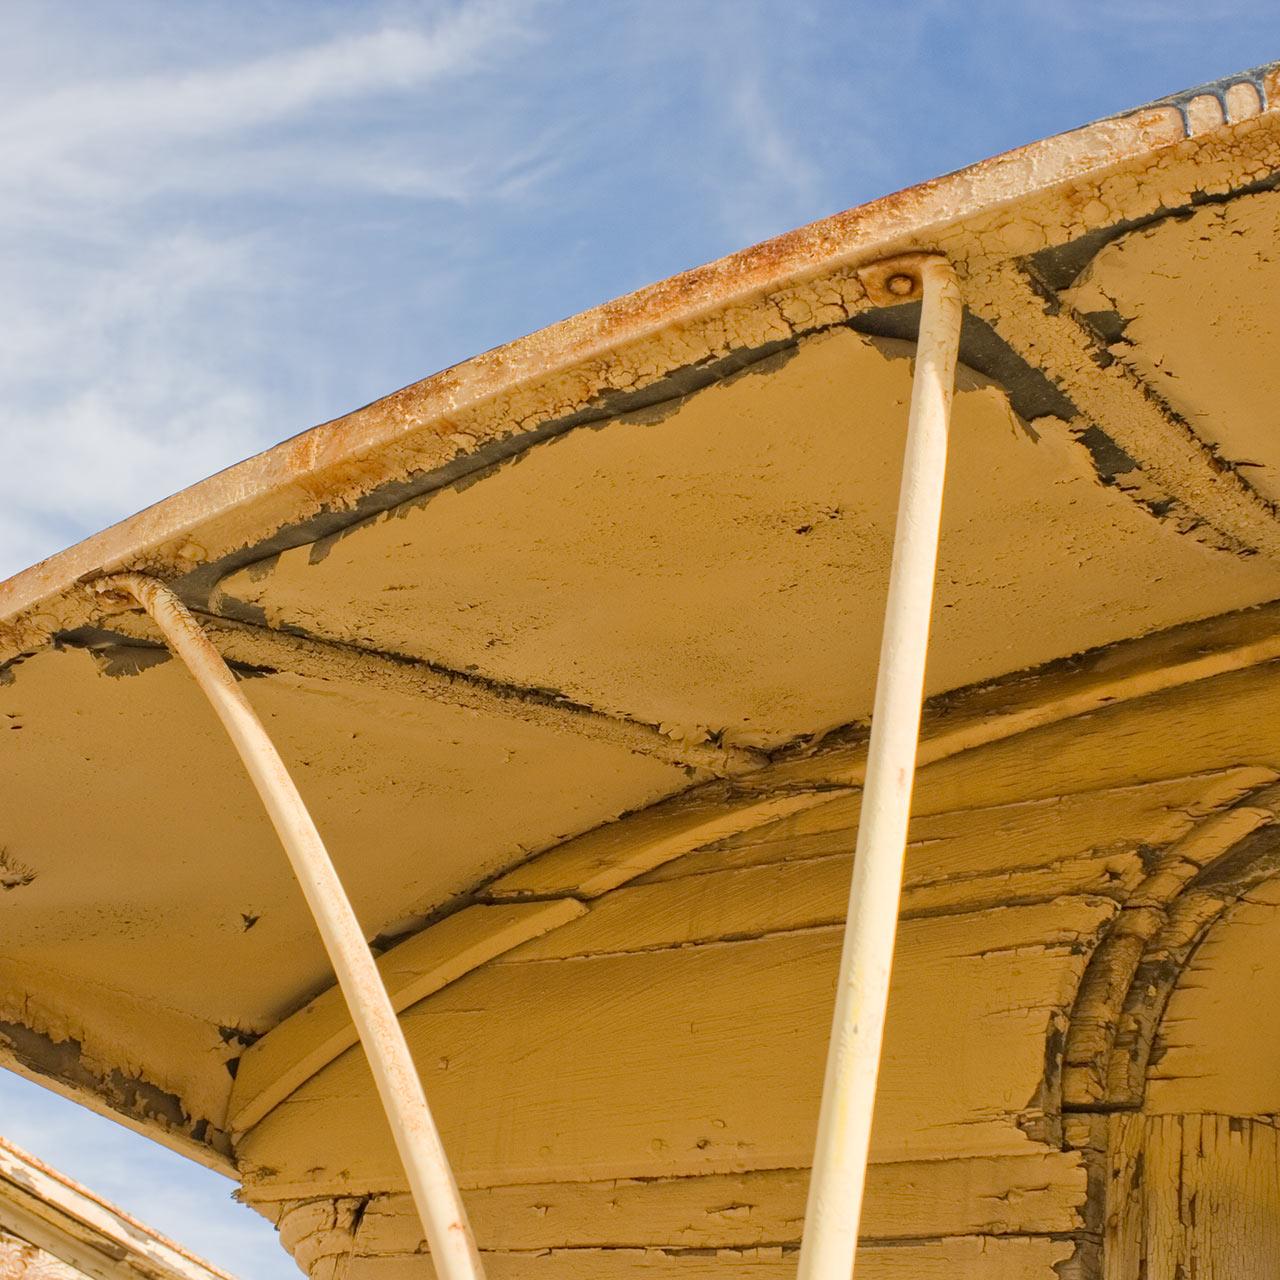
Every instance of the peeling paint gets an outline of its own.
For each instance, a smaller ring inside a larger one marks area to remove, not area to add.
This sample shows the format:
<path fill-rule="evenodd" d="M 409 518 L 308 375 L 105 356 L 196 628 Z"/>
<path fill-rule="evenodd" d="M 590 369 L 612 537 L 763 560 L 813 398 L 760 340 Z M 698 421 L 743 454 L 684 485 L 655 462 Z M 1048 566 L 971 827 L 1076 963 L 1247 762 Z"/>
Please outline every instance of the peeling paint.
<path fill-rule="evenodd" d="M 90 1093 L 114 1110 L 134 1120 L 189 1136 L 193 1141 L 225 1154 L 230 1150 L 229 1137 L 215 1128 L 207 1118 L 189 1116 L 178 1097 L 139 1075 L 130 1075 L 118 1069 L 96 1072 L 82 1053 L 82 1044 L 74 1038 L 57 1040 L 22 1024 L 0 1019 L 0 1039 L 6 1050 L 28 1071 L 55 1079 L 61 1084 Z"/>

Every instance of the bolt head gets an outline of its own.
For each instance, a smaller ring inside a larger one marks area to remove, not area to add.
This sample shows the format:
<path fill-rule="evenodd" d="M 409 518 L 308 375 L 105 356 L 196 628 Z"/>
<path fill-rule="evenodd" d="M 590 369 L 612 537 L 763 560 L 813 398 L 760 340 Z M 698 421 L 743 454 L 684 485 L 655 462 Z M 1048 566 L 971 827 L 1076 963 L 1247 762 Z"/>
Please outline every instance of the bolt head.
<path fill-rule="evenodd" d="M 885 283 L 885 287 L 889 293 L 899 297 L 907 297 L 916 291 L 917 283 L 914 277 L 905 273 L 899 273 L 889 277 Z"/>

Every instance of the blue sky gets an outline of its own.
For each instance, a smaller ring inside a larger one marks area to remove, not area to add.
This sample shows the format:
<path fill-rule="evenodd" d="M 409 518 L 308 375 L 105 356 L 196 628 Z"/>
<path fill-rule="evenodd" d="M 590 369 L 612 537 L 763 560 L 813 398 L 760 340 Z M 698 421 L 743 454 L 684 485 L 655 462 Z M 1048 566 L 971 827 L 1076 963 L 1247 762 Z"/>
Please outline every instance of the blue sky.
<path fill-rule="evenodd" d="M 240 458 L 462 359 L 609 298 L 840 209 L 1147 100 L 1280 57 L 1280 11 L 1252 0 L 927 0 L 917 3 L 720 0 L 475 0 L 465 3 L 385 3 L 6 0 L 0 66 L 6 100 L 0 112 L 0 289 L 8 315 L 0 351 L 0 577 Z M 231 1184 L 26 1084 L 0 1076 L 0 1130 L 246 1278 L 293 1274 L 266 1225 L 228 1200 Z"/>

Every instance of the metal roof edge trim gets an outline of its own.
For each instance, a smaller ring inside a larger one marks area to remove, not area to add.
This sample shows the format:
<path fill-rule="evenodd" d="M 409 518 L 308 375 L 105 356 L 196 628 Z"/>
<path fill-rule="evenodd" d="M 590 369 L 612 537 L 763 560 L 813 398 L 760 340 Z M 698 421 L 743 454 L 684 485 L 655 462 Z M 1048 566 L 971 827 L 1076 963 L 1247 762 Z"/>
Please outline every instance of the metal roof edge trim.
<path fill-rule="evenodd" d="M 977 214 L 1117 166 L 1182 142 L 1189 136 L 1183 106 L 1199 92 L 1194 90 L 1021 147 L 837 214 L 631 293 L 448 368 L 339 418 L 311 428 L 181 491 L 0 582 L 0 663 L 44 641 L 69 620 L 49 610 L 91 576 L 126 567 L 151 567 L 160 548 L 178 545 L 217 517 L 264 505 L 262 538 L 290 523 L 282 508 L 307 502 L 313 511 L 331 500 L 343 506 L 403 472 L 382 455 L 418 439 L 439 438 L 450 416 L 673 327 L 801 281 L 903 249 L 927 247 L 930 234 Z M 1267 90 L 1260 115 L 1279 113 L 1280 63 L 1265 69 Z M 1261 72 L 1235 78 L 1253 83 Z"/>

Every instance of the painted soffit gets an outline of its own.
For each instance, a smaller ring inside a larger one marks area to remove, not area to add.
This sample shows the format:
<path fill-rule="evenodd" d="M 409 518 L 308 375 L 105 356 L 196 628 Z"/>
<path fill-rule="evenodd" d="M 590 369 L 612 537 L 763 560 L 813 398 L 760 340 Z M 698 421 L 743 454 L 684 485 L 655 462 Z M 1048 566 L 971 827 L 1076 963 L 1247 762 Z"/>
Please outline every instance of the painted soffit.
<path fill-rule="evenodd" d="M 968 302 L 929 691 L 936 699 L 1022 671 L 1280 597 L 1280 541 L 1267 414 L 1273 322 L 1267 313 L 1280 153 L 1279 75 L 1272 67 L 1055 138 L 803 229 L 478 357 L 241 464 L 0 585 L 1 869 L 7 930 L 0 954 L 0 1031 L 16 1064 L 216 1163 L 231 1153 L 225 1122 L 237 1063 L 249 1047 L 329 984 L 328 968 L 266 822 L 196 691 L 139 617 L 105 615 L 84 581 L 122 567 L 158 573 L 207 616 L 315 809 L 370 935 L 384 947 L 448 916 L 509 867 L 693 789 L 781 776 L 806 754 L 855 740 L 869 709 L 911 368 L 913 309 L 871 306 L 858 266 L 912 248 L 939 250 L 955 261 Z"/>

